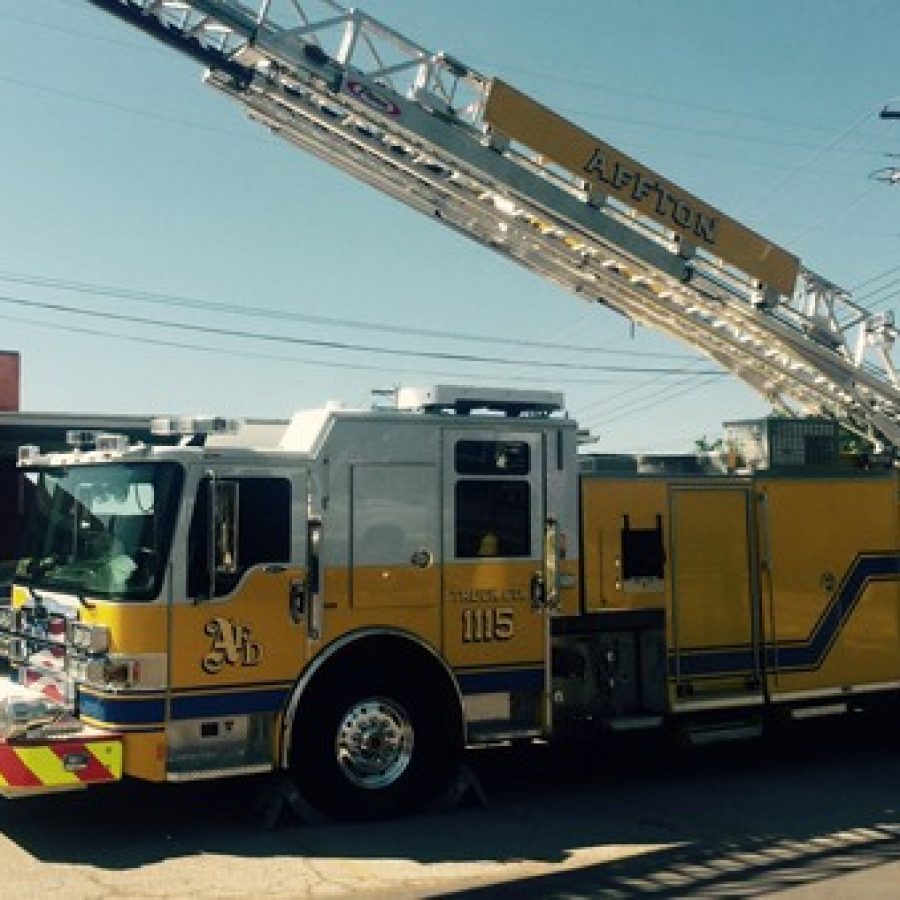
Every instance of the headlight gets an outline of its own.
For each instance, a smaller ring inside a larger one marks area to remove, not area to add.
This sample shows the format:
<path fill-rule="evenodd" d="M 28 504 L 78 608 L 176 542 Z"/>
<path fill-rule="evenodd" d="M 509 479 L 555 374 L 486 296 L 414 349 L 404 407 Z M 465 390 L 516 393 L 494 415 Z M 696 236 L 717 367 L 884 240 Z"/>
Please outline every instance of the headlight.
<path fill-rule="evenodd" d="M 94 658 L 70 655 L 66 660 L 65 669 L 68 676 L 78 682 L 95 687 L 118 689 L 132 687 L 140 680 L 140 663 L 136 660 L 123 657 L 108 657 Z"/>
<path fill-rule="evenodd" d="M 27 661 L 29 654 L 28 644 L 26 640 L 22 638 L 11 638 L 9 641 L 8 655 L 11 662 L 15 664 L 22 664 Z"/>
<path fill-rule="evenodd" d="M 4 696 L 0 697 L 0 739 L 7 739 L 44 725 L 51 724 L 66 714 L 65 708 L 44 696 L 19 685 L 7 684 L 4 691 Z"/>
<path fill-rule="evenodd" d="M 104 673 L 106 661 L 102 659 L 92 659 L 81 657 L 73 657 L 69 656 L 66 661 L 65 669 L 68 676 L 76 681 L 97 686 L 105 686 L 106 682 Z"/>
<path fill-rule="evenodd" d="M 67 641 L 71 647 L 79 651 L 90 654 L 98 654 L 107 652 L 109 648 L 109 630 L 106 626 L 94 625 L 72 621 L 67 624 Z"/>
<path fill-rule="evenodd" d="M 19 630 L 20 620 L 19 610 L 5 605 L 0 607 L 0 631 L 14 632 Z"/>

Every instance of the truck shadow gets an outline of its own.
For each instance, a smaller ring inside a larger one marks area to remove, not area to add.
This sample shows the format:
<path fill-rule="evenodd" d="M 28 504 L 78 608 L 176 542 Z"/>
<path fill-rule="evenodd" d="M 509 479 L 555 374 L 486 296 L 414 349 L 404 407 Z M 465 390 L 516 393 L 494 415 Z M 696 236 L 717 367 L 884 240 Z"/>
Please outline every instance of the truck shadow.
<path fill-rule="evenodd" d="M 469 759 L 491 801 L 487 808 L 465 807 L 453 812 L 380 823 L 308 826 L 294 824 L 265 832 L 253 823 L 247 812 L 262 783 L 248 780 L 175 786 L 122 785 L 95 791 L 0 804 L 0 829 L 23 850 L 42 862 L 88 865 L 115 872 L 169 859 L 211 854 L 263 860 L 272 857 L 410 860 L 421 863 L 496 861 L 572 862 L 572 867 L 501 885 L 458 892 L 458 897 L 531 896 L 705 896 L 748 895 L 804 884 L 900 859 L 900 737 L 886 720 L 869 719 L 856 722 L 811 723 L 752 744 L 678 750 L 658 741 L 612 749 L 502 748 L 472 752 Z M 587 864 L 578 865 L 578 852 L 588 848 L 593 854 Z"/>

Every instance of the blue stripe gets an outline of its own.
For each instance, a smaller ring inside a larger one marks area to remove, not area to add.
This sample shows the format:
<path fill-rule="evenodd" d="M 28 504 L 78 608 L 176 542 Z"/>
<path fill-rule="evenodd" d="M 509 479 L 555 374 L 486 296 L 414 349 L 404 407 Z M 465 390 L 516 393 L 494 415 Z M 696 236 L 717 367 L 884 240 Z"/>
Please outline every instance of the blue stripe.
<path fill-rule="evenodd" d="M 277 712 L 283 708 L 289 696 L 288 688 L 208 694 L 192 693 L 172 696 L 171 719 L 177 720 Z M 165 721 L 165 699 L 157 695 L 146 699 L 138 695 L 114 697 L 93 694 L 82 688 L 79 695 L 79 706 L 81 713 L 98 722 L 135 726 L 159 724 Z M 538 692 L 544 688 L 544 669 L 532 668 L 459 673 L 458 678 L 462 694 L 522 691 L 527 692 Z"/>
<path fill-rule="evenodd" d="M 264 691 L 241 692 L 232 694 L 182 696 L 173 698 L 172 707 L 172 718 L 176 720 L 209 717 L 216 717 L 278 711 L 284 706 L 288 696 L 288 690 L 270 690 Z"/>
<path fill-rule="evenodd" d="M 457 673 L 458 683 L 463 694 L 471 694 L 519 691 L 530 692 L 537 692 L 542 690 L 544 685 L 544 669 L 516 669 L 514 670 L 495 670 L 486 672 L 470 673 Z"/>
<path fill-rule="evenodd" d="M 748 646 L 744 648 L 723 650 L 695 651 L 672 657 L 670 661 L 670 674 L 685 676 L 720 675 L 728 673 L 745 673 L 755 670 L 755 662 L 752 648 Z"/>
<path fill-rule="evenodd" d="M 272 712 L 276 712 L 282 708 L 288 697 L 288 689 L 237 692 L 225 694 L 193 694 L 172 697 L 171 720 L 177 720 Z M 144 698 L 139 696 L 121 697 L 110 697 L 91 694 L 82 689 L 79 696 L 79 713 L 99 722 L 132 726 L 157 724 L 165 721 L 166 704 L 163 697 Z"/>
<path fill-rule="evenodd" d="M 764 656 L 766 670 L 812 670 L 820 667 L 847 621 L 855 610 L 870 581 L 900 580 L 900 554 L 888 553 L 859 555 L 852 563 L 841 584 L 806 640 L 786 642 L 766 647 Z M 753 647 L 747 646 L 735 648 L 711 648 L 707 650 L 692 650 L 671 657 L 669 669 L 672 676 L 720 676 L 746 673 L 756 669 Z"/>
<path fill-rule="evenodd" d="M 896 555 L 860 556 L 855 560 L 838 591 L 814 628 L 810 637 L 805 642 L 778 644 L 767 649 L 766 658 L 767 666 L 780 669 L 815 669 L 821 665 L 847 621 L 853 613 L 870 581 L 897 580 L 900 576 L 900 558 Z"/>
<path fill-rule="evenodd" d="M 132 725 L 146 725 L 162 723 L 165 718 L 165 701 L 159 697 L 148 698 L 135 697 L 129 698 L 108 698 L 87 693 L 82 689 L 79 693 L 79 712 L 95 721 L 113 724 Z"/>

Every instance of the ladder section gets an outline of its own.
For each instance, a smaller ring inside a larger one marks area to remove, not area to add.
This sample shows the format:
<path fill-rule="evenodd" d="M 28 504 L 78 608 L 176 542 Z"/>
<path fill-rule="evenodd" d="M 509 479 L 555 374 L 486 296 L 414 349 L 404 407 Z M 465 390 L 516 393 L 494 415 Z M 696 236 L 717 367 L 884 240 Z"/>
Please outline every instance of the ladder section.
<path fill-rule="evenodd" d="M 685 342 L 733 372 L 784 412 L 827 415 L 878 444 L 900 448 L 900 386 L 890 354 L 897 333 L 891 315 L 872 315 L 837 286 L 802 268 L 794 257 L 497 80 L 491 79 L 445 53 L 434 53 L 360 11 L 346 9 L 333 0 L 183 0 L 85 0 L 195 58 L 207 68 L 206 82 L 239 102 L 250 116 L 289 142 L 578 295 Z M 542 116 L 554 129 L 534 128 Z M 564 152 L 573 146 L 586 148 L 580 155 Z"/>

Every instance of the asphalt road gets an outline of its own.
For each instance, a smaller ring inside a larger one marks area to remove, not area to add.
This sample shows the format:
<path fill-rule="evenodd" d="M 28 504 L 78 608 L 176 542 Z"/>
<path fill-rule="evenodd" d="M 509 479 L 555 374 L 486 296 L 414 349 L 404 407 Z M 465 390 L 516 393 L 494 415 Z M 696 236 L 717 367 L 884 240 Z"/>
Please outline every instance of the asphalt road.
<path fill-rule="evenodd" d="M 478 751 L 469 758 L 489 799 L 487 809 L 471 803 L 453 812 L 364 825 L 303 825 L 289 819 L 266 831 L 248 810 L 261 785 L 253 781 L 177 786 L 122 785 L 103 790 L 0 804 L 0 896 L 21 898 L 255 898 L 372 896 L 387 898 L 448 896 L 468 900 L 487 898 L 690 897 L 900 897 L 900 732 L 884 720 L 871 723 L 814 723 L 759 743 L 677 751 L 660 742 L 608 752 L 567 753 L 545 747 Z"/>

